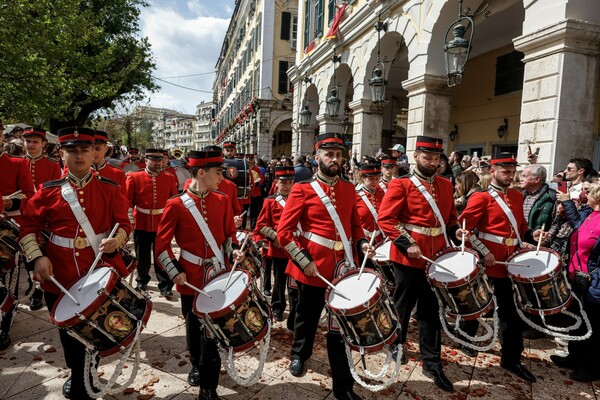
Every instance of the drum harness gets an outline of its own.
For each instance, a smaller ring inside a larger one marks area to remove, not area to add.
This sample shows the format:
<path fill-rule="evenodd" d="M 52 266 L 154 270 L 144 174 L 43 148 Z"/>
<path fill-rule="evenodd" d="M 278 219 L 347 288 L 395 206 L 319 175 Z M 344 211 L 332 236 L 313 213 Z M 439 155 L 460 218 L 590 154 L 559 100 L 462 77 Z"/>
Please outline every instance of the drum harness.
<path fill-rule="evenodd" d="M 351 246 L 344 229 L 338 214 L 329 198 L 316 180 L 312 180 L 311 185 L 320 199 L 322 203 L 326 208 L 334 224 L 343 244 L 346 260 L 348 264 L 354 266 L 352 254 Z M 356 372 L 350 347 L 346 341 L 344 341 L 346 352 L 346 356 L 351 374 L 356 381 L 362 386 L 371 391 L 377 392 L 386 388 L 396 381 L 400 370 L 402 353 L 400 348 L 395 361 L 396 363 L 395 368 L 390 378 L 381 384 L 377 385 L 371 385 L 365 382 Z M 375 374 L 365 368 L 364 371 L 367 376 L 372 379 L 379 379 L 387 373 L 391 364 L 392 352 L 386 348 L 386 360 L 384 365 L 379 373 Z M 360 355 L 364 362 L 364 351 L 361 347 Z"/>
<path fill-rule="evenodd" d="M 95 363 L 98 352 L 87 347 L 84 368 L 84 383 L 89 396 L 94 398 L 98 398 L 102 397 L 106 394 L 113 394 L 122 390 L 128 386 L 134 381 L 139 367 L 140 355 L 140 350 L 139 335 L 143 325 L 141 321 L 137 321 L 137 327 L 135 336 L 132 343 L 127 349 L 121 358 L 111 377 L 105 385 L 102 385 L 99 379 Z M 89 244 L 97 256 L 100 237 L 94 231 L 87 216 L 79 204 L 75 191 L 68 181 L 61 185 L 61 193 L 63 198 L 69 205 L 75 217 L 84 233 Z M 134 347 L 136 348 L 135 359 L 131 374 L 129 378 L 125 383 L 115 386 L 115 382 L 120 375 L 124 365 Z M 93 379 L 94 386 L 101 390 L 97 392 L 90 386 L 89 379 L 90 371 Z"/>
<path fill-rule="evenodd" d="M 513 300 L 519 317 L 532 328 L 548 335 L 557 337 L 571 341 L 572 340 L 576 341 L 588 339 L 592 333 L 592 328 L 586 313 L 583 309 L 583 305 L 578 297 L 574 296 L 578 303 L 582 314 L 582 318 L 575 314 L 565 309 L 561 310 L 560 312 L 572 318 L 576 321 L 574 325 L 564 328 L 552 326 L 546 323 L 544 311 L 540 309 L 540 317 L 543 323 L 548 329 L 538 325 L 525 316 L 517 300 L 517 291 L 513 282 Z M 506 215 L 516 235 L 519 246 L 523 246 L 519 233 L 517 222 L 511 210 L 499 195 L 496 190 L 490 187 L 487 191 L 491 196 L 500 206 Z M 586 325 L 588 332 L 582 336 L 574 336 L 563 333 L 568 332 L 579 328 L 583 319 Z M 537 291 L 533 290 L 538 304 L 541 304 Z M 530 278 L 530 282 L 533 282 L 533 278 Z"/>
<path fill-rule="evenodd" d="M 228 373 L 235 382 L 243 386 L 249 386 L 255 384 L 261 377 L 269 348 L 270 342 L 271 324 L 271 319 L 267 318 L 268 329 L 266 334 L 264 340 L 260 342 L 260 351 L 258 368 L 249 376 L 245 378 L 239 375 L 235 367 L 235 363 L 233 359 L 233 348 L 231 345 L 227 351 L 222 345 L 220 341 L 217 341 L 219 352 L 222 362 L 225 366 Z M 206 222 L 201 215 L 193 199 L 187 193 L 181 194 L 181 199 L 184 205 L 192 215 L 214 254 L 223 268 L 225 268 L 225 262 L 223 253 L 217 244 L 215 239 Z"/>

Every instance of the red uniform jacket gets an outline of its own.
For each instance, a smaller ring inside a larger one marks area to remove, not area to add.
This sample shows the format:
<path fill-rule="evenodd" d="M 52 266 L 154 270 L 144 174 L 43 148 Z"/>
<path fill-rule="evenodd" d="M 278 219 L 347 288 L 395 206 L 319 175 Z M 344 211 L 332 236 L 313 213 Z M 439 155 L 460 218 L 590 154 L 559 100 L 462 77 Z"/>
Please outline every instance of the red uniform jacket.
<path fill-rule="evenodd" d="M 135 163 L 127 161 L 123 161 L 118 167 L 122 169 L 129 164 L 133 164 L 137 165 L 140 169 L 144 170 L 146 168 L 146 164 L 142 162 L 135 162 Z"/>
<path fill-rule="evenodd" d="M 34 194 L 34 187 L 31 174 L 26 160 L 21 157 L 14 157 L 10 156 L 5 153 L 0 153 L 0 172 L 1 176 L 0 183 L 0 195 L 7 196 L 21 190 L 22 199 L 13 198 L 13 204 L 12 208 L 4 211 L 9 212 L 9 216 L 15 217 L 20 215 L 25 208 L 27 202 Z"/>
<path fill-rule="evenodd" d="M 98 176 L 102 176 L 111 180 L 116 183 L 126 196 L 127 193 L 126 188 L 126 178 L 125 174 L 122 170 L 111 165 L 104 161 L 103 165 L 99 166 L 97 169 L 93 168 L 94 173 Z"/>
<path fill-rule="evenodd" d="M 493 234 L 507 238 L 515 238 L 517 237 L 506 215 L 498 203 L 492 197 L 488 192 L 476 192 L 470 197 L 466 208 L 460 216 L 466 220 L 466 228 L 469 230 L 476 228 L 481 232 Z M 523 199 L 522 195 L 519 191 L 508 188 L 505 195 L 498 190 L 498 194 L 502 197 L 513 213 L 516 220 L 519 231 L 520 237 L 524 238 L 525 233 L 529 230 L 528 224 L 523 214 Z M 494 256 L 497 261 L 505 261 L 512 253 L 518 249 L 518 245 L 512 246 L 491 242 L 487 240 L 480 240 Z M 486 274 L 491 277 L 504 278 L 508 277 L 507 269 L 505 265 L 500 265 L 496 264 L 491 267 L 485 267 Z"/>
<path fill-rule="evenodd" d="M 178 194 L 175 179 L 172 175 L 162 172 L 154 176 L 150 175 L 145 169 L 141 171 L 128 173 L 126 181 L 127 191 L 127 195 L 129 202 L 129 207 L 135 207 L 133 214 L 134 216 L 134 229 L 150 232 L 156 232 L 163 212 L 169 198 Z M 148 213 L 137 210 L 138 207 L 148 210 L 155 210 Z"/>
<path fill-rule="evenodd" d="M 255 171 L 258 175 L 260 180 L 256 181 L 252 182 L 253 187 L 250 193 L 250 197 L 261 197 L 261 190 L 260 186 L 264 181 L 264 176 L 261 171 L 260 168 L 255 165 L 249 169 L 252 171 Z M 251 173 L 251 175 L 255 175 L 253 174 Z"/>
<path fill-rule="evenodd" d="M 352 241 L 353 255 L 357 264 L 356 248 L 361 246 L 364 237 L 359 221 L 356 204 L 356 195 L 354 186 L 349 182 L 338 178 L 332 187 L 315 176 L 311 181 L 299 182 L 294 185 L 288 199 L 277 229 L 277 237 L 281 246 L 288 254 L 290 260 L 285 272 L 297 281 L 314 286 L 323 287 L 327 286 L 318 277 L 307 277 L 301 270 L 310 260 L 314 261 L 321 275 L 330 281 L 334 278 L 337 265 L 345 259 L 343 250 L 336 251 L 309 240 L 303 236 L 295 237 L 299 222 L 303 231 L 317 234 L 328 239 L 337 241 L 341 240 L 327 210 L 310 184 L 316 178 L 324 191 L 336 205 L 336 209 L 348 239 Z"/>
<path fill-rule="evenodd" d="M 175 258 L 171 245 L 171 241 L 174 237 L 181 250 L 185 250 L 205 260 L 215 256 L 191 213 L 184 205 L 180 195 L 168 200 L 158 230 L 155 243 L 155 251 L 158 261 L 162 259 L 163 253 L 167 252 L 169 261 Z M 185 191 L 195 202 L 200 213 L 205 216 L 205 220 L 217 244 L 222 247 L 227 239 L 231 237 L 232 243 L 237 243 L 229 196 L 217 191 L 209 191 L 202 199 L 189 191 Z M 188 282 L 197 287 L 201 288 L 210 280 L 209 271 L 202 265 L 195 265 L 180 257 L 179 262 L 185 271 Z M 188 295 L 195 295 L 194 291 L 186 286 L 176 285 L 177 292 Z M 157 261 L 161 268 L 166 268 L 161 262 Z M 225 255 L 225 263 L 229 265 L 229 261 Z"/>
<path fill-rule="evenodd" d="M 371 233 L 379 228 L 375 219 L 369 208 L 365 203 L 363 197 L 358 193 L 363 192 L 371 203 L 376 211 L 379 211 L 385 192 L 378 186 L 376 190 L 372 193 L 368 188 L 363 187 L 357 191 L 356 196 L 357 209 L 359 218 L 361 228 Z M 383 238 L 380 233 L 379 236 L 375 241 L 380 242 Z"/>
<path fill-rule="evenodd" d="M 61 237 L 74 239 L 78 237 L 85 238 L 85 233 L 80 227 L 69 205 L 63 198 L 61 192 L 61 185 L 69 179 L 65 177 L 59 180 L 45 183 L 42 189 L 38 190 L 28 203 L 23 215 L 19 238 L 22 239 L 29 234 L 35 234 L 40 244 L 39 232 L 46 230 Z M 93 229 L 96 234 L 109 233 L 118 221 L 119 229 L 123 229 L 128 237 L 131 229 L 127 211 L 127 203 L 124 194 L 114 183 L 107 181 L 102 178 L 91 175 L 87 184 L 81 188 L 74 187 L 81 205 Z M 95 258 L 94 250 L 90 246 L 80 249 L 73 249 L 59 246 L 49 241 L 45 247 L 45 254 L 53 264 L 53 275 L 64 286 L 68 288 L 87 273 Z M 103 260 L 116 267 L 122 276 L 127 276 L 127 271 L 119 256 L 110 258 L 105 255 Z M 49 280 L 41 284 L 43 290 L 55 293 L 60 293 L 59 289 Z"/>
<path fill-rule="evenodd" d="M 240 203 L 237 197 L 237 188 L 236 184 L 231 181 L 227 179 L 223 179 L 219 184 L 217 188 L 218 191 L 222 192 L 228 196 L 231 200 L 232 207 L 234 216 L 239 216 L 242 212 L 242 208 Z M 191 179 L 187 179 L 184 185 L 184 190 L 187 190 L 191 183 Z"/>
<path fill-rule="evenodd" d="M 163 171 L 164 171 L 174 176 L 175 178 L 176 183 L 178 190 L 180 185 L 179 179 L 176 172 L 175 168 L 171 166 L 167 166 Z"/>
<path fill-rule="evenodd" d="M 35 190 L 40 189 L 42 185 L 46 182 L 60 179 L 62 173 L 58 161 L 52 160 L 43 155 L 35 159 L 27 155 L 25 158 L 30 170 Z"/>
<path fill-rule="evenodd" d="M 261 210 L 257 220 L 254 235 L 266 239 L 270 242 L 269 248 L 267 252 L 267 257 L 273 257 L 287 259 L 288 257 L 287 253 L 280 247 L 276 247 L 272 244 L 277 237 L 277 228 L 284 208 L 281 205 L 276 199 L 278 192 L 276 195 L 267 197 L 264 201 L 262 210 Z M 284 201 L 288 200 L 284 197 Z"/>
<path fill-rule="evenodd" d="M 407 223 L 426 228 L 441 227 L 427 200 L 407 176 L 391 180 L 388 185 L 388 190 L 385 195 L 379 211 L 378 220 L 379 226 L 389 238 L 393 240 L 395 245 L 391 246 L 390 259 L 400 264 L 416 268 L 425 269 L 426 262 L 422 259 L 407 258 L 406 249 L 415 241 L 424 256 L 431 258 L 438 252 L 447 246 L 443 234 L 436 236 L 429 236 L 404 229 L 402 224 Z M 450 181 L 438 176 L 434 176 L 431 183 L 420 178 L 422 185 L 433 195 L 447 228 L 449 241 L 458 227 L 457 222 L 457 213 L 454 205 L 452 185 Z"/>

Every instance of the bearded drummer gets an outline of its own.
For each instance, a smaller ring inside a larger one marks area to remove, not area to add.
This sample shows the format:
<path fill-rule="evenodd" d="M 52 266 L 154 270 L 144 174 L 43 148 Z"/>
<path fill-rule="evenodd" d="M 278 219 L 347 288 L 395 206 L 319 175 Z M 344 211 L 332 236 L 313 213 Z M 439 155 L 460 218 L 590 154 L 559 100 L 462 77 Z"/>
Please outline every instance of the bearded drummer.
<path fill-rule="evenodd" d="M 365 238 L 359 223 L 354 185 L 340 177 L 343 142 L 341 135 L 334 133 L 326 133 L 318 135 L 315 147 L 319 169 L 311 180 L 297 183 L 293 186 L 280 219 L 277 234 L 277 240 L 290 259 L 285 272 L 298 282 L 299 294 L 294 327 L 294 341 L 291 351 L 291 361 L 289 369 L 292 375 L 297 377 L 303 375 L 305 362 L 312 356 L 314 340 L 325 301 L 326 284 L 317 276 L 317 272 L 330 282 L 345 271 L 356 265 L 358 253 L 368 252 L 370 258 L 374 253 Z M 327 352 L 332 372 L 334 396 L 338 399 L 360 399 L 353 391 L 354 382 L 345 354 L 344 340 L 332 318 L 330 318 L 327 340 Z M 297 237 L 299 223 L 303 233 Z"/>
<path fill-rule="evenodd" d="M 513 298 L 513 292 L 506 265 L 496 264 L 496 261 L 506 261 L 520 246 L 531 247 L 527 242 L 534 243 L 541 233 L 541 229 L 534 232 L 529 228 L 528 223 L 523 214 L 523 198 L 520 192 L 510 187 L 515 175 L 518 163 L 511 153 L 501 153 L 494 156 L 491 161 L 490 173 L 492 177 L 491 185 L 488 191 L 474 193 L 469 200 L 466 208 L 460 216 L 466 220 L 466 228 L 470 231 L 476 228 L 479 232 L 478 239 L 472 238 L 473 246 L 483 257 L 485 272 L 493 285 L 496 298 L 500 323 L 501 361 L 502 367 L 528 382 L 535 382 L 536 378 L 520 361 L 523 346 L 523 322 L 518 315 Z M 465 331 L 472 335 L 477 327 L 476 321 L 465 323 Z"/>
<path fill-rule="evenodd" d="M 194 290 L 184 285 L 185 281 L 198 288 L 204 287 L 214 275 L 228 268 L 231 260 L 243 261 L 244 253 L 240 251 L 237 242 L 230 197 L 216 190 L 223 177 L 223 154 L 219 151 L 190 151 L 187 165 L 192 177 L 191 183 L 185 192 L 168 200 L 157 232 L 156 243 L 157 264 L 176 285 L 176 289 L 181 295 L 181 307 L 186 326 L 186 337 L 192 368 L 188 375 L 188 383 L 192 386 L 200 386 L 200 399 L 211 400 L 220 399 L 216 392 L 218 385 L 221 362 L 215 341 L 208 337 L 193 310 Z M 171 245 L 173 236 L 182 251 L 179 259 L 175 258 Z"/>
<path fill-rule="evenodd" d="M 402 329 L 399 342 L 404 346 L 412 310 L 417 304 L 417 318 L 419 325 L 419 340 L 424 375 L 432 379 L 438 387 L 446 391 L 453 392 L 453 386 L 442 370 L 441 355 L 441 326 L 438 310 L 438 301 L 427 280 L 425 268 L 427 263 L 422 257 L 433 258 L 436 253 L 451 245 L 450 240 L 458 240 L 459 228 L 457 221 L 457 212 L 454 205 L 452 184 L 448 180 L 436 175 L 436 173 L 443 147 L 442 139 L 418 135 L 414 154 L 416 166 L 411 174 L 395 179 L 390 182 L 379 211 L 378 219 L 379 227 L 393 242 L 390 251 L 390 258 L 395 279 L 395 287 L 393 298 L 401 323 Z M 407 363 L 408 359 L 404 350 L 401 363 Z"/>
<path fill-rule="evenodd" d="M 58 130 L 61 157 L 68 169 L 68 173 L 62 179 L 46 182 L 29 201 L 24 212 L 19 237 L 19 242 L 28 261 L 34 263 L 34 279 L 41 282 L 48 310 L 52 310 L 61 292 L 49 279 L 52 274 L 63 287 L 68 288 L 88 272 L 94 261 L 97 252 L 104 252 L 103 260 L 116 268 L 121 276 L 127 276 L 127 271 L 117 251 L 127 240 L 130 230 L 126 199 L 122 191 L 112 180 L 94 174 L 91 168 L 93 159 L 94 130 L 81 127 L 71 127 Z M 60 329 L 59 333 L 67 366 L 71 369 L 71 376 L 63 386 L 63 394 L 66 398 L 81 399 L 90 399 L 85 387 L 84 372 L 86 349 L 82 343 L 68 334 L 66 330 Z M 40 233 L 46 229 L 51 235 L 43 253 L 40 247 Z M 112 239 L 107 239 L 108 234 L 117 222 L 120 228 Z"/>

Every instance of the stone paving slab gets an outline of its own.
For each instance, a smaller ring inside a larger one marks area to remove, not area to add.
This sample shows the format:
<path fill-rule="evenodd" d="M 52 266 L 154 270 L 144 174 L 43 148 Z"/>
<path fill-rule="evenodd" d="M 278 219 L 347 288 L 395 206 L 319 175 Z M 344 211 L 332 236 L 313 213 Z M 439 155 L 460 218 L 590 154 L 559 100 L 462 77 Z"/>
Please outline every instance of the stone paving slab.
<path fill-rule="evenodd" d="M 548 360 L 555 348 L 554 341 L 546 339 L 527 341 L 523 361 L 538 378 L 538 382 L 531 384 L 521 380 L 499 367 L 499 344 L 494 350 L 471 357 L 465 355 L 443 334 L 443 360 L 445 373 L 455 385 L 455 393 L 442 392 L 422 372 L 422 365 L 418 351 L 417 324 L 412 322 L 408 333 L 409 363 L 402 366 L 396 383 L 376 394 L 356 385 L 354 390 L 365 399 L 468 399 L 474 398 L 493 399 L 599 399 L 600 385 L 584 384 L 569 380 L 567 371 L 556 367 Z M 13 345 L 0 354 L 0 399 L 61 399 L 62 386 L 69 373 L 65 365 L 57 328 L 50 324 L 46 308 L 33 312 L 21 304 L 11 331 Z M 118 393 L 104 398 L 128 400 L 148 398 L 185 400 L 198 398 L 198 389 L 187 385 L 187 375 L 191 367 L 185 341 L 185 327 L 177 294 L 171 299 L 159 298 L 157 289 L 153 282 L 148 287 L 154 306 L 147 328 L 141 334 L 141 365 L 135 381 L 129 386 L 133 393 Z M 307 373 L 300 378 L 292 377 L 288 370 L 290 348 L 293 336 L 285 327 L 285 321 L 274 323 L 269 353 L 260 382 L 251 387 L 237 385 L 222 368 L 218 394 L 226 399 L 247 400 L 255 399 L 292 400 L 315 399 L 334 399 L 331 389 L 331 376 L 325 344 L 324 324 L 317 332 L 313 356 L 306 364 Z M 257 365 L 258 348 L 235 355 L 238 374 L 249 375 Z M 117 355 L 102 360 L 99 370 L 103 373 L 102 379 L 108 379 L 118 361 Z M 385 358 L 384 354 L 368 354 L 365 360 L 370 371 L 379 371 Z M 131 371 L 132 363 L 130 359 L 118 382 L 123 382 Z M 359 374 L 363 369 L 358 354 L 352 355 Z"/>

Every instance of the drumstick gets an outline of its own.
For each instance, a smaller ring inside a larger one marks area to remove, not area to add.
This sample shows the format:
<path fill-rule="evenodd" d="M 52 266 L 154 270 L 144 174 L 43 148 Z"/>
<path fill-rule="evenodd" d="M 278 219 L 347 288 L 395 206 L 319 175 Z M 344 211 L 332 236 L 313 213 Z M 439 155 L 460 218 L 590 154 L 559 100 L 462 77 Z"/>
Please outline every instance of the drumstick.
<path fill-rule="evenodd" d="M 512 265 L 522 267 L 529 267 L 529 265 L 520 263 L 512 262 L 510 262 L 496 261 L 496 264 L 505 265 L 510 266 L 508 265 Z"/>
<path fill-rule="evenodd" d="M 52 282 L 68 297 L 79 306 L 80 304 L 80 302 L 63 286 L 57 281 L 53 275 L 50 275 L 49 277 Z"/>
<path fill-rule="evenodd" d="M 238 263 L 237 259 L 233 265 L 229 274 L 224 288 L 223 291 L 224 292 L 229 288 L 229 284 L 232 277 L 233 273 Z M 248 240 L 251 234 L 247 233 L 242 245 L 240 249 L 243 252 Z"/>
<path fill-rule="evenodd" d="M 465 250 L 465 234 L 464 231 L 462 235 L 461 250 L 462 254 L 464 254 Z M 463 219 L 462 229 L 463 231 L 466 230 L 466 219 Z"/>
<path fill-rule="evenodd" d="M 186 281 L 184 281 L 184 285 L 192 289 L 198 293 L 207 296 L 207 297 L 212 299 L 212 295 L 211 297 L 209 294 L 193 285 Z"/>
<path fill-rule="evenodd" d="M 438 268 L 439 268 L 456 277 L 456 276 L 451 270 L 432 260 L 422 255 L 421 254 L 421 258 L 427 261 Z"/>
<path fill-rule="evenodd" d="M 84 280 L 84 281 L 78 289 L 79 291 L 84 287 L 92 273 L 95 267 L 99 261 L 103 254 L 103 252 L 99 251 Z M 119 223 L 117 222 L 110 233 L 108 237 L 108 239 L 112 239 L 116 232 L 119 226 Z"/>
<path fill-rule="evenodd" d="M 351 299 L 346 296 L 337 288 L 330 282 L 321 275 L 320 275 L 318 271 L 316 272 L 316 276 L 322 280 L 325 283 L 338 294 L 338 295 L 347 300 L 350 301 L 350 300 Z"/>
<path fill-rule="evenodd" d="M 369 258 L 365 255 L 361 266 L 357 280 L 360 280 L 360 278 L 363 272 L 365 266 L 368 259 Z M 374 232 L 373 233 L 370 240 L 369 245 L 370 246 L 372 247 L 376 236 Z"/>
<path fill-rule="evenodd" d="M 539 236 L 536 251 L 536 256 L 540 255 L 539 254 L 540 249 L 542 241 L 544 235 L 543 235 L 545 228 L 546 224 L 545 223 L 542 227 L 542 231 Z"/>
<path fill-rule="evenodd" d="M 6 198 L 9 198 L 10 199 L 19 194 L 23 191 L 21 190 L 19 190 L 7 196 L 3 196 Z"/>
<path fill-rule="evenodd" d="M 247 210 L 246 210 L 240 214 L 239 217 L 239 218 L 243 218 L 246 213 L 247 215 Z"/>

